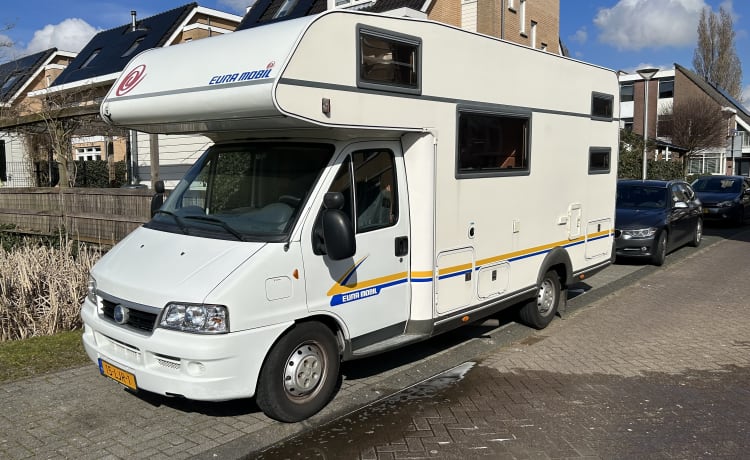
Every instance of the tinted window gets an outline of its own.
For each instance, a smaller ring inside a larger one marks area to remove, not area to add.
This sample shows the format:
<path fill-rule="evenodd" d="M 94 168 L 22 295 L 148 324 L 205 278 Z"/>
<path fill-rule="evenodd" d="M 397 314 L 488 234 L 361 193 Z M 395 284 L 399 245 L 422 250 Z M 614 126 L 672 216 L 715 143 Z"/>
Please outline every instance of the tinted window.
<path fill-rule="evenodd" d="M 495 174 L 525 172 L 529 172 L 529 149 L 528 144 L 530 116 L 525 114 L 518 114 L 504 115 L 469 112 L 459 112 L 458 141 L 458 157 L 457 176 L 464 176 L 485 173 Z"/>
<path fill-rule="evenodd" d="M 610 166 L 611 148 L 591 148 L 589 152 L 589 173 L 595 174 L 598 173 L 608 173 L 610 170 Z"/>
<path fill-rule="evenodd" d="M 672 98 L 674 90 L 674 79 L 659 79 L 659 98 Z"/>
<path fill-rule="evenodd" d="M 613 108 L 614 98 L 612 95 L 600 93 L 592 93 L 592 98 L 591 111 L 592 117 L 597 118 L 607 119 L 611 120 L 613 116 Z"/>
<path fill-rule="evenodd" d="M 620 102 L 629 102 L 634 100 L 634 86 L 631 82 L 627 84 L 620 85 Z"/>
<path fill-rule="evenodd" d="M 616 206 L 619 208 L 638 208 L 653 209 L 662 208 L 667 205 L 668 189 L 663 187 L 654 187 L 634 185 L 618 185 L 617 189 Z"/>
<path fill-rule="evenodd" d="M 419 73 L 420 63 L 420 49 L 421 43 L 419 39 L 388 32 L 366 29 L 359 29 L 359 54 L 358 86 L 361 87 L 403 92 L 418 93 L 420 89 L 420 77 Z"/>

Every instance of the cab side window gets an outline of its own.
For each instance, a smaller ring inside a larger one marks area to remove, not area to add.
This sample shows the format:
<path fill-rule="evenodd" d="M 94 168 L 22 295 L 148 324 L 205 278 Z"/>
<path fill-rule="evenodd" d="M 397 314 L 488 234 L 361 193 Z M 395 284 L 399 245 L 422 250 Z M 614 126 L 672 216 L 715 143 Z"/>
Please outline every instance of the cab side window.
<path fill-rule="evenodd" d="M 368 149 L 353 152 L 342 164 L 329 190 L 331 192 L 341 192 L 344 196 L 344 206 L 342 210 L 350 219 L 355 226 L 357 233 L 362 233 L 394 225 L 398 218 L 398 206 L 395 171 L 394 156 L 389 149 Z"/>
<path fill-rule="evenodd" d="M 354 171 L 357 216 L 356 221 L 357 234 L 391 226 L 395 224 L 398 218 L 397 195 L 394 159 L 393 153 L 386 149 L 369 149 L 354 152 L 351 157 Z"/>

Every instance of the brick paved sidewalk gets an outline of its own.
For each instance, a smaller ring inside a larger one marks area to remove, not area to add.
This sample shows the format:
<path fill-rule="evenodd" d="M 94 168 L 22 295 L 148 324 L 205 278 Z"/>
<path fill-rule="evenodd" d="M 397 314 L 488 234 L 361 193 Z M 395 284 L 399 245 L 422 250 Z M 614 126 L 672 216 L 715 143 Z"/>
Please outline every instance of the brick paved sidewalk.
<path fill-rule="evenodd" d="M 261 458 L 360 458 L 364 459 L 415 458 L 747 458 L 750 447 L 750 295 L 747 241 L 726 241 L 712 247 L 710 251 L 665 267 L 639 282 L 573 314 L 566 321 L 555 320 L 549 328 L 485 356 L 459 382 L 427 382 L 265 452 Z"/>

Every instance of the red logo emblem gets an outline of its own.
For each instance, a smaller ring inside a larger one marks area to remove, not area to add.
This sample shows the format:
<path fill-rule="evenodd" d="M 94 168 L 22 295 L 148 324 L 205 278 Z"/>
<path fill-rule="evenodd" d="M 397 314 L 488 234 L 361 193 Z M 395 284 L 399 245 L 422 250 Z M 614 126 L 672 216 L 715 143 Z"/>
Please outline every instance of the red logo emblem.
<path fill-rule="evenodd" d="M 116 96 L 122 96 L 128 93 L 144 79 L 146 75 L 145 70 L 146 70 L 146 66 L 142 64 L 130 71 L 121 81 L 119 85 L 116 90 Z"/>
<path fill-rule="evenodd" d="M 275 61 L 272 61 L 268 63 L 266 69 L 270 69 L 274 67 L 275 63 Z"/>

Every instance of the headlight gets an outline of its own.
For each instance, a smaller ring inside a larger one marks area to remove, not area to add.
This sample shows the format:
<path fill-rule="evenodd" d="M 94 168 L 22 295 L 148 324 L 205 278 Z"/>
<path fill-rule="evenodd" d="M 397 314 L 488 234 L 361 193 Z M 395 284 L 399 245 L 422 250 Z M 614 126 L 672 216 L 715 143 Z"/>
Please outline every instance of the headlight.
<path fill-rule="evenodd" d="M 653 227 L 648 227 L 650 228 L 636 229 L 626 230 L 622 230 L 622 236 L 627 239 L 633 238 L 637 238 L 639 239 L 651 237 L 656 233 L 658 229 Z"/>
<path fill-rule="evenodd" d="M 227 307 L 219 305 L 190 304 L 184 303 L 170 303 L 165 307 L 159 326 L 163 328 L 172 329 L 187 332 L 205 334 L 217 334 L 229 332 L 229 321 Z"/>
<path fill-rule="evenodd" d="M 96 280 L 89 274 L 87 285 L 87 299 L 95 305 L 97 304 L 97 294 L 96 296 L 97 285 Z"/>
<path fill-rule="evenodd" d="M 734 205 L 735 203 L 734 201 L 730 200 L 726 201 L 720 202 L 717 204 L 717 207 L 730 207 Z"/>

